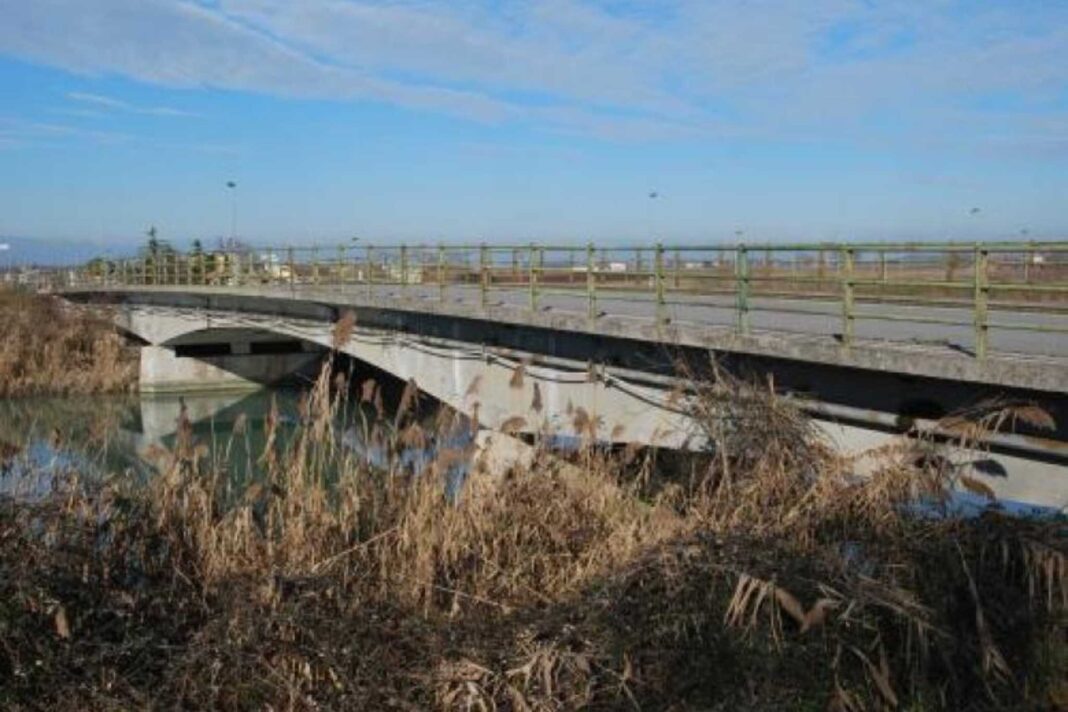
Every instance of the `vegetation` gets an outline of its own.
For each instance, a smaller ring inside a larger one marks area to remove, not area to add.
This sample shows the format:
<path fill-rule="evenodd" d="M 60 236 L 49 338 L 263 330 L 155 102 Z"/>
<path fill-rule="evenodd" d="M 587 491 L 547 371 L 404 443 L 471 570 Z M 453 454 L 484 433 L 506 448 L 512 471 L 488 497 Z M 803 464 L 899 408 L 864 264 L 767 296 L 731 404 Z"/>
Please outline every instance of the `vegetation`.
<path fill-rule="evenodd" d="M 366 439 L 390 454 L 384 470 L 340 445 L 338 412 L 373 410 L 381 398 L 373 381 L 354 388 L 328 365 L 303 403 L 295 437 L 275 437 L 278 415 L 272 414 L 259 480 L 235 494 L 223 464 L 182 417 L 174 450 L 157 453 L 161 474 L 151 482 L 92 481 L 72 472 L 48 496 L 0 502 L 0 705 L 6 709 L 458 709 L 491 710 L 623 709 L 820 710 L 1049 709 L 1066 703 L 1068 578 L 1064 519 L 1018 520 L 992 511 L 978 518 L 956 518 L 945 502 L 954 485 L 983 489 L 943 460 L 916 457 L 915 443 L 888 450 L 876 475 L 860 481 L 820 441 L 789 404 L 753 387 L 721 379 L 701 386 L 690 406 L 719 449 L 673 467 L 649 450 L 604 451 L 589 441 L 562 465 L 560 455 L 541 450 L 531 467 L 502 474 L 473 469 L 459 492 L 449 488 L 450 473 L 472 453 L 439 445 L 430 464 L 416 470 L 404 450 L 444 441 L 419 423 L 406 396 L 396 417 L 368 419 Z M 1028 406 L 1004 406 L 950 422 L 967 446 L 983 431 L 1015 418 L 1048 426 L 1048 415 Z M 436 433 L 466 426 L 444 417 Z M 921 497 L 931 504 L 919 514 L 913 505 Z"/>
<path fill-rule="evenodd" d="M 136 379 L 136 354 L 131 351 L 106 317 L 77 309 L 50 296 L 0 290 L 0 376 L 0 397 L 52 394 L 87 394 L 128 390 Z"/>

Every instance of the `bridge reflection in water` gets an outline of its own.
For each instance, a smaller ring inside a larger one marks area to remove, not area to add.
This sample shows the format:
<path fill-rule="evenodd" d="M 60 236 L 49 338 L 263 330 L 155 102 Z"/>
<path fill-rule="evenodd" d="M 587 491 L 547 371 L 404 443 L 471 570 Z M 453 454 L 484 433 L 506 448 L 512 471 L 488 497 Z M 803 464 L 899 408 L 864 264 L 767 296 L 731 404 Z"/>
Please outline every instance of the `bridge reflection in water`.
<path fill-rule="evenodd" d="M 158 474 L 176 445 L 178 424 L 184 406 L 195 443 L 205 445 L 212 466 L 225 473 L 236 492 L 264 472 L 259 462 L 267 443 L 268 416 L 273 407 L 277 411 L 276 446 L 285 447 L 299 423 L 302 390 L 286 386 L 239 393 L 200 392 L 181 395 L 125 396 L 78 396 L 0 400 L 0 447 L 6 455 L 0 466 L 0 496 L 32 497 L 48 489 L 56 478 L 73 474 L 83 477 L 123 476 L 143 480 Z M 390 457 L 382 445 L 364 442 L 359 418 L 351 411 L 338 414 L 337 443 L 350 452 L 356 461 L 383 468 Z M 423 448 L 412 448 L 400 454 L 400 463 L 416 473 L 433 458 L 433 441 Z M 469 430 L 461 427 L 447 432 L 447 447 L 462 448 L 470 439 Z M 450 474 L 456 487 L 467 467 L 459 462 Z"/>

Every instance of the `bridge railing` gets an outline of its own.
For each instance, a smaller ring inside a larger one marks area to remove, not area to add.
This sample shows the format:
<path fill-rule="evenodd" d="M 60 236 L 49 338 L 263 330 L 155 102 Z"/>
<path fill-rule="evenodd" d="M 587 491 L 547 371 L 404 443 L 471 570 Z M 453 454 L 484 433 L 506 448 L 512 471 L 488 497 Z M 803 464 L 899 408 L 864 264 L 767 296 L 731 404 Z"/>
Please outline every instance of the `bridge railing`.
<path fill-rule="evenodd" d="M 292 290 L 331 287 L 377 299 L 385 292 L 393 298 L 522 308 L 535 312 L 551 309 L 580 311 L 593 323 L 607 314 L 649 319 L 660 325 L 702 320 L 702 312 L 743 334 L 765 327 L 770 314 L 777 318 L 775 329 L 808 332 L 819 323 L 848 348 L 858 339 L 858 324 L 885 324 L 890 332 L 894 323 L 922 324 L 957 335 L 969 331 L 971 352 L 982 360 L 991 349 L 991 333 L 1029 332 L 1033 334 L 1068 335 L 1068 242 L 996 243 L 827 243 L 748 245 L 670 245 L 601 246 L 597 245 L 405 244 L 393 245 L 347 244 L 331 247 L 260 247 L 239 252 L 183 253 L 169 251 L 127 260 L 97 261 L 88 265 L 38 273 L 33 279 L 46 288 L 121 287 L 286 287 Z"/>

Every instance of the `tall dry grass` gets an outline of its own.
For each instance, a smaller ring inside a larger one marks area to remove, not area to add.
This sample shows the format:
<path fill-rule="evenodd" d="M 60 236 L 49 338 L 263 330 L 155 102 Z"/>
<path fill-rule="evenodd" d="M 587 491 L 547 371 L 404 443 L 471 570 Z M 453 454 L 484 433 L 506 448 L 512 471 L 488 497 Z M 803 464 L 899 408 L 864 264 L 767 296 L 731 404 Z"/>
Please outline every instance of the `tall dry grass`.
<path fill-rule="evenodd" d="M 914 513 L 916 496 L 945 497 L 961 475 L 945 465 L 917 464 L 913 443 L 885 453 L 881 471 L 863 481 L 819 443 L 802 417 L 764 389 L 723 379 L 699 385 L 688 401 L 718 448 L 671 467 L 654 451 L 585 449 L 567 456 L 575 467 L 557 467 L 560 454 L 541 451 L 531 467 L 502 474 L 473 470 L 459 492 L 448 487 L 450 469 L 473 454 L 436 436 L 457 424 L 443 423 L 433 432 L 404 408 L 393 418 L 375 418 L 376 384 L 350 384 L 328 366 L 302 404 L 296 434 L 280 438 L 273 412 L 257 481 L 238 493 L 184 419 L 159 476 L 145 488 L 118 480 L 89 484 L 73 474 L 49 499 L 0 504 L 0 705 L 14 709 L 465 709 L 488 710 L 627 709 L 1041 709 L 1063 704 L 1068 573 L 1064 520 L 1018 520 L 994 513 L 970 519 Z M 368 413 L 364 437 L 390 453 L 383 469 L 338 444 L 338 411 Z M 401 456 L 406 447 L 435 442 L 433 461 L 417 470 Z M 964 418 L 978 429 L 993 424 L 977 412 Z"/>
<path fill-rule="evenodd" d="M 129 390 L 136 381 L 137 367 L 136 354 L 127 347 L 112 325 L 103 318 L 64 304 L 54 297 L 0 289 L 0 398 L 39 395 L 88 394 Z"/>

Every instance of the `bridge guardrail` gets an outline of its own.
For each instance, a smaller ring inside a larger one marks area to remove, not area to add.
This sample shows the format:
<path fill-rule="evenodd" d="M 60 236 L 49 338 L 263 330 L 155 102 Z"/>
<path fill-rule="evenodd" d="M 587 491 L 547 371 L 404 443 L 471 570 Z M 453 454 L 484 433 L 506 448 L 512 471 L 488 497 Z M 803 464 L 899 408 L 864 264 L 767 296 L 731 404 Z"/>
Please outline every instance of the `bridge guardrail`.
<path fill-rule="evenodd" d="M 237 252 L 182 253 L 169 250 L 132 259 L 100 260 L 78 267 L 37 273 L 35 283 L 42 288 L 167 286 L 338 285 L 369 290 L 389 286 L 446 302 L 458 291 L 487 308 L 498 295 L 519 296 L 530 311 L 540 311 L 552 297 L 563 295 L 582 304 L 591 323 L 603 316 L 602 305 L 610 300 L 663 326 L 678 318 L 679 312 L 701 306 L 732 311 L 733 328 L 742 335 L 752 332 L 754 316 L 767 312 L 799 317 L 831 317 L 840 320 L 839 339 L 846 350 L 855 342 L 857 322 L 905 322 L 971 329 L 974 357 L 985 360 L 990 350 L 990 332 L 1000 330 L 1068 335 L 1068 323 L 1042 317 L 1068 314 L 1068 242 L 988 243 L 815 243 L 748 245 L 648 245 L 600 247 L 596 245 L 406 244 L 393 245 L 347 244 L 331 247 L 256 247 Z"/>

